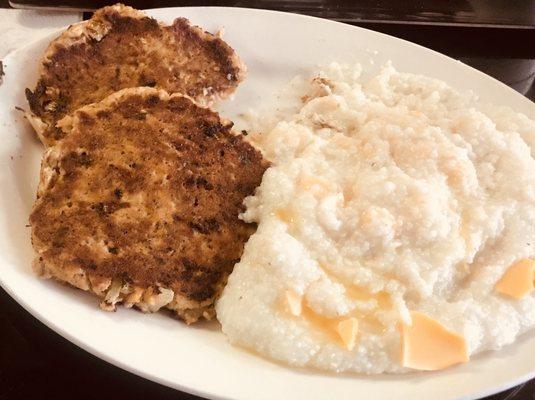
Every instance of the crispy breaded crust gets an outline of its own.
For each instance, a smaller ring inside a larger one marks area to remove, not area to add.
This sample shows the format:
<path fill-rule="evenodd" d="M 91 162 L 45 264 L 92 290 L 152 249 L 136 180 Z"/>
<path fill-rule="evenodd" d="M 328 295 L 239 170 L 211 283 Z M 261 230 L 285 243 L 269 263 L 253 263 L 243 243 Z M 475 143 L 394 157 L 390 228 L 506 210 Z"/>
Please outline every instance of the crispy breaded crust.
<path fill-rule="evenodd" d="M 49 45 L 42 62 L 41 76 L 34 91 L 27 89 L 26 94 L 31 110 L 28 117 L 44 144 L 51 145 L 63 136 L 64 132 L 55 126 L 57 121 L 82 106 L 99 101 L 112 93 L 124 88 L 144 86 L 161 88 L 170 93 L 182 93 L 194 98 L 199 104 L 208 104 L 216 97 L 225 97 L 234 91 L 245 75 L 246 67 L 232 49 L 220 38 L 191 25 L 185 18 L 178 18 L 169 26 L 160 23 L 140 11 L 120 4 L 99 9 L 91 19 L 71 26 Z"/>
<path fill-rule="evenodd" d="M 238 219 L 243 199 L 255 191 L 267 166 L 260 153 L 231 131 L 232 123 L 221 119 L 215 112 L 197 105 L 188 97 L 150 88 L 131 88 L 115 93 L 101 102 L 86 106 L 57 123 L 67 134 L 64 139 L 46 150 L 42 163 L 38 197 L 31 214 L 32 242 L 37 254 L 34 267 L 38 273 L 95 293 L 103 299 L 102 308 L 113 309 L 115 303 L 120 302 L 148 311 L 155 311 L 161 307 L 171 308 L 189 324 L 202 316 L 210 319 L 213 315 L 213 305 L 234 265 L 240 259 L 244 243 L 255 228 Z"/>

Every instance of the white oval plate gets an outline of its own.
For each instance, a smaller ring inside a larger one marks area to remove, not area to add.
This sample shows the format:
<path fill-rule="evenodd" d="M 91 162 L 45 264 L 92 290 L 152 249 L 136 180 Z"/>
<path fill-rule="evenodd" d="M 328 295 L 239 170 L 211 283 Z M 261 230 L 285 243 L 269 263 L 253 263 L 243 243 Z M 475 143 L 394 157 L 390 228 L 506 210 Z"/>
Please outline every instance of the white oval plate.
<path fill-rule="evenodd" d="M 73 343 L 111 363 L 141 376 L 178 389 L 210 398 L 225 399 L 376 399 L 471 399 L 503 390 L 535 376 L 535 334 L 526 335 L 513 345 L 499 351 L 475 357 L 470 363 L 440 372 L 392 376 L 339 376 L 286 368 L 229 345 L 216 323 L 188 327 L 165 314 L 146 315 L 132 310 L 119 309 L 115 314 L 98 310 L 96 299 L 80 291 L 33 277 L 30 266 L 32 255 L 27 220 L 34 199 L 42 148 L 16 106 L 26 107 L 23 90 L 35 84 L 39 59 L 51 36 L 16 51 L 5 59 L 6 75 L 0 91 L 0 282 L 4 289 L 33 315 Z M 183 16 L 212 32 L 223 26 L 226 30 L 225 38 L 245 61 L 249 69 L 248 79 L 239 89 L 234 101 L 223 104 L 220 108 L 225 116 L 237 119 L 243 110 L 269 102 L 273 93 L 296 74 L 309 71 L 320 63 L 331 61 L 359 61 L 370 70 L 390 59 L 400 71 L 421 73 L 444 80 L 458 89 L 472 89 L 485 100 L 510 106 L 535 118 L 535 105 L 501 83 L 459 62 L 422 47 L 380 33 L 319 19 L 269 11 L 229 8 L 169 8 L 149 11 L 151 15 L 169 23 L 176 17 Z"/>

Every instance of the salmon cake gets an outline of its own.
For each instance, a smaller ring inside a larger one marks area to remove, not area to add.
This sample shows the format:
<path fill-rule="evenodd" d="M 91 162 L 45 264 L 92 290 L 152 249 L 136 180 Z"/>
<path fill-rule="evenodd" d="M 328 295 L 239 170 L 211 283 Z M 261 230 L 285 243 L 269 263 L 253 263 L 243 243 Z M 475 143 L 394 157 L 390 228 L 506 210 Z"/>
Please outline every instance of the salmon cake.
<path fill-rule="evenodd" d="M 232 130 L 232 123 L 220 118 L 216 112 L 200 106 L 188 97 L 153 88 L 128 88 L 113 94 L 100 102 L 83 107 L 58 122 L 58 126 L 65 134 L 65 138 L 46 150 L 42 162 L 37 199 L 31 214 L 32 243 L 36 253 L 34 268 L 39 275 L 65 282 L 100 296 L 102 309 L 113 310 L 118 303 L 152 313 L 164 307 L 172 310 L 188 324 L 202 318 L 211 319 L 214 314 L 214 304 L 235 264 L 240 259 L 244 244 L 255 229 L 255 224 L 246 224 L 238 218 L 245 197 L 251 195 L 260 183 L 267 164 L 260 153 Z"/>
<path fill-rule="evenodd" d="M 120 89 L 143 86 L 161 88 L 170 93 L 180 93 L 188 95 L 199 103 L 208 105 L 216 98 L 223 98 L 232 93 L 244 78 L 246 67 L 231 47 L 220 38 L 190 24 L 187 19 L 179 18 L 170 26 L 160 23 L 142 12 L 120 4 L 97 10 L 91 19 L 71 26 L 49 45 L 42 61 L 40 78 L 34 90 L 25 89 L 31 112 L 26 115 L 43 143 L 48 146 L 62 138 L 65 132 L 56 126 L 57 121 L 82 106 L 99 101 Z"/>

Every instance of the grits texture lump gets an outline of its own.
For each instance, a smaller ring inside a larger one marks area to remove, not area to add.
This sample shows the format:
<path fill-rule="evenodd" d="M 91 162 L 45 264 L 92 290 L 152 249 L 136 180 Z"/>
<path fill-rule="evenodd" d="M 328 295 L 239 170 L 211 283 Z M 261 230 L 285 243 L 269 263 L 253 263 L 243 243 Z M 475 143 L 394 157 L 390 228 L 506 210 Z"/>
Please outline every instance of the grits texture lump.
<path fill-rule="evenodd" d="M 275 111 L 261 119 L 266 127 L 251 125 L 263 133 L 252 137 L 272 163 L 255 195 L 246 199 L 245 221 L 259 223 L 215 308 L 223 330 L 231 342 L 290 365 L 362 373 L 398 373 L 416 369 L 441 369 L 467 360 L 472 354 L 512 343 L 519 335 L 535 326 L 535 297 L 532 284 L 519 281 L 533 279 L 535 249 L 535 122 L 506 108 L 480 104 L 474 94 L 458 92 L 439 80 L 395 71 L 389 64 L 376 76 L 364 79 L 359 66 L 332 64 L 309 78 L 296 78 L 291 83 L 287 98 L 289 106 Z"/>

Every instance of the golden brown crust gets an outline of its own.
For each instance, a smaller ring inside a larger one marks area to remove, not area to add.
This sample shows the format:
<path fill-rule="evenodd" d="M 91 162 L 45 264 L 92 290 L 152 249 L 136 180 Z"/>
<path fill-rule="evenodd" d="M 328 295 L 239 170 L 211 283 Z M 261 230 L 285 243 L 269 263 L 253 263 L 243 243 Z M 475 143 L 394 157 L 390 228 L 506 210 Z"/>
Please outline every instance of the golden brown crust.
<path fill-rule="evenodd" d="M 50 44 L 43 58 L 41 76 L 34 91 L 27 89 L 26 94 L 34 120 L 39 119 L 45 124 L 34 124 L 46 145 L 51 145 L 65 134 L 54 125 L 58 120 L 82 106 L 99 101 L 114 92 L 124 88 L 146 86 L 162 88 L 171 93 L 184 93 L 201 103 L 208 104 L 216 97 L 224 97 L 233 92 L 245 75 L 245 66 L 230 47 L 220 38 L 191 25 L 185 18 L 176 19 L 171 26 L 164 25 L 136 10 L 120 4 L 99 9 L 90 20 L 72 26 Z"/>
<path fill-rule="evenodd" d="M 124 301 L 137 288 L 160 295 L 163 289 L 173 291 L 172 301 L 165 304 L 190 322 L 202 314 L 213 315 L 212 307 L 235 263 L 239 260 L 244 244 L 255 228 L 238 219 L 243 199 L 255 191 L 267 166 L 260 153 L 231 131 L 232 123 L 220 119 L 216 112 L 198 106 L 189 98 L 150 88 L 131 88 L 115 93 L 99 103 L 83 107 L 57 124 L 69 134 L 64 139 L 46 151 L 42 164 L 38 197 L 30 218 L 33 245 L 37 253 L 36 265 L 41 274 L 48 275 L 99 294 L 88 281 L 98 278 L 108 280 L 111 302 Z M 129 286 L 114 297 L 110 294 L 111 282 Z M 132 302 L 150 312 L 149 300 Z"/>

